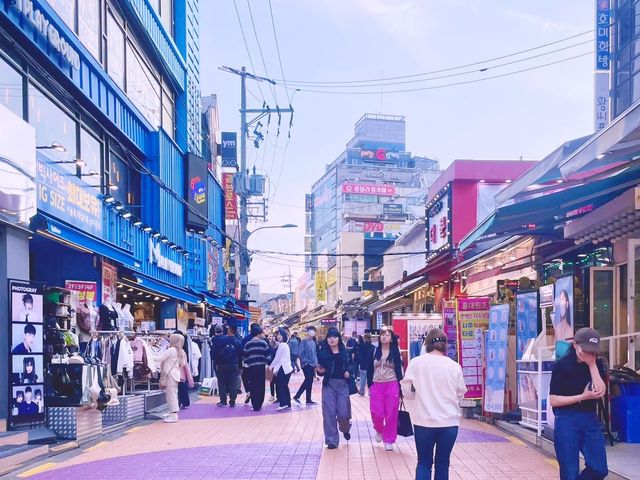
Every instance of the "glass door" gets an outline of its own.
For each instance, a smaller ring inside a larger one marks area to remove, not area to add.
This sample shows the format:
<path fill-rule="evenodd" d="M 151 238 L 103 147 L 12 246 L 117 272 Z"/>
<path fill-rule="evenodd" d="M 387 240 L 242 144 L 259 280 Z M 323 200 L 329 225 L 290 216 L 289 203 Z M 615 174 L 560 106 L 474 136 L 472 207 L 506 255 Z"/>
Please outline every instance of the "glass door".
<path fill-rule="evenodd" d="M 616 287 L 617 281 L 615 267 L 592 267 L 590 271 L 590 326 L 599 332 L 602 337 L 609 337 L 615 335 L 616 304 Z M 616 354 L 615 349 L 611 342 L 607 341 L 603 345 L 601 353 L 609 359 L 610 364 L 615 363 Z"/>
<path fill-rule="evenodd" d="M 628 287 L 627 296 L 627 332 L 630 333 L 640 332 L 640 318 L 637 316 L 640 311 L 640 239 L 630 239 L 628 242 L 628 248 L 627 283 Z M 628 359 L 629 367 L 635 370 L 636 365 L 640 365 L 640 349 L 635 344 L 634 337 L 629 337 L 627 342 L 628 348 Z"/>

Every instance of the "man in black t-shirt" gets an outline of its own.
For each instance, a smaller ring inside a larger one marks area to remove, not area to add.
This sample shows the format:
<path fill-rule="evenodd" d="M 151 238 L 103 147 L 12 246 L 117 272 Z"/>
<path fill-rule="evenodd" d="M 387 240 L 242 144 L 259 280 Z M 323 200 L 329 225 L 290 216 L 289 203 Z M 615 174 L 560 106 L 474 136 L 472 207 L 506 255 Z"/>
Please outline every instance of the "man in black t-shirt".
<path fill-rule="evenodd" d="M 597 480 L 604 479 L 608 474 L 607 462 L 603 430 L 597 414 L 597 402 L 605 395 L 606 389 L 602 364 L 597 358 L 600 347 L 600 335 L 596 330 L 589 328 L 581 328 L 575 335 L 572 349 L 554 365 L 552 374 L 549 395 L 549 401 L 555 415 L 554 444 L 557 458 L 560 468 L 560 480 L 590 479 Z M 583 454 L 586 467 L 581 473 L 579 470 L 579 452 Z"/>

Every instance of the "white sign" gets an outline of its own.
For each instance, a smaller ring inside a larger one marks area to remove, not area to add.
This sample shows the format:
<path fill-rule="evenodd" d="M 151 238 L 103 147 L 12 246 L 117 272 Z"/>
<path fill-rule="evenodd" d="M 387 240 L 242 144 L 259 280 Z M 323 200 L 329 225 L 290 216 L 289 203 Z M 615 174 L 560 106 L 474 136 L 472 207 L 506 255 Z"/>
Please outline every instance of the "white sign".
<path fill-rule="evenodd" d="M 429 252 L 435 252 L 441 249 L 450 247 L 450 241 L 451 227 L 449 223 L 449 209 L 450 207 L 449 194 L 447 193 L 440 198 L 427 212 L 428 220 L 428 238 Z"/>
<path fill-rule="evenodd" d="M 609 94 L 609 71 L 599 71 L 594 74 L 594 131 L 598 132 L 606 127 L 609 122 L 610 101 Z"/>
<path fill-rule="evenodd" d="M 178 277 L 182 277 L 183 273 L 183 269 L 181 265 L 163 256 L 161 252 L 161 244 L 159 243 L 154 245 L 152 238 L 149 238 L 149 256 L 148 260 L 150 264 L 156 264 L 160 269 L 168 271 L 178 276 Z"/>
<path fill-rule="evenodd" d="M 379 331 L 382 327 L 383 321 L 383 313 L 381 312 L 377 312 L 376 315 L 376 327 Z"/>

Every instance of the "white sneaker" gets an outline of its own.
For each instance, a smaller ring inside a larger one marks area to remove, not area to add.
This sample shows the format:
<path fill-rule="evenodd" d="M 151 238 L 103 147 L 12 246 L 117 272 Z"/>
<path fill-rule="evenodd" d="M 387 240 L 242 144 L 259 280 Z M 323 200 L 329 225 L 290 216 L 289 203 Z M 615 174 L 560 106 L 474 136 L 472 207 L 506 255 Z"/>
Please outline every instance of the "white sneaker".
<path fill-rule="evenodd" d="M 385 450 L 388 451 L 393 451 L 393 444 L 387 443 L 385 443 L 384 446 Z"/>
<path fill-rule="evenodd" d="M 277 411 L 283 411 L 281 410 L 291 409 L 291 406 L 281 406 L 277 408 Z"/>
<path fill-rule="evenodd" d="M 378 443 L 382 442 L 382 438 L 380 434 L 381 433 L 376 432 L 375 435 L 375 441 Z"/>
<path fill-rule="evenodd" d="M 167 415 L 163 420 L 163 422 L 168 423 L 174 423 L 178 422 L 178 415 L 175 413 L 174 413 Z"/>

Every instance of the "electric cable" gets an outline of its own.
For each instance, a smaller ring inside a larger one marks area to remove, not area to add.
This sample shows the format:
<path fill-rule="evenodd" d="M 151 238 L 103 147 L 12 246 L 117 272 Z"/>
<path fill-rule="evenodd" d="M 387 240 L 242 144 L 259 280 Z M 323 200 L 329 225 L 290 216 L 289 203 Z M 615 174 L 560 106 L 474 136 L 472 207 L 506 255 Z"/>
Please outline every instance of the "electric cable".
<path fill-rule="evenodd" d="M 250 0 L 247 0 L 247 5 L 254 34 L 264 69 L 266 77 L 270 77 L 266 63 L 262 47 L 259 38 L 254 20 L 252 9 L 250 4 Z M 269 86 L 271 90 L 277 108 L 278 103 L 276 90 L 273 85 L 269 81 Z"/>
<path fill-rule="evenodd" d="M 249 60 L 251 67 L 254 72 L 256 71 L 250 51 L 242 23 L 240 14 L 238 8 L 237 4 L 237 0 L 233 0 L 237 18 L 240 28 L 244 44 Z M 263 102 L 264 102 L 264 92 L 263 94 L 259 81 L 257 84 L 259 92 Z"/>
<path fill-rule="evenodd" d="M 280 70 L 282 77 L 282 81 L 286 88 L 287 83 L 286 78 L 284 72 L 283 64 L 279 46 L 278 37 L 277 38 L 276 28 L 271 0 L 268 1 L 269 7 L 271 20 L 276 48 L 278 58 L 279 62 Z M 291 97 L 289 93 L 288 89 L 285 89 L 289 105 L 291 105 L 292 101 Z"/>

